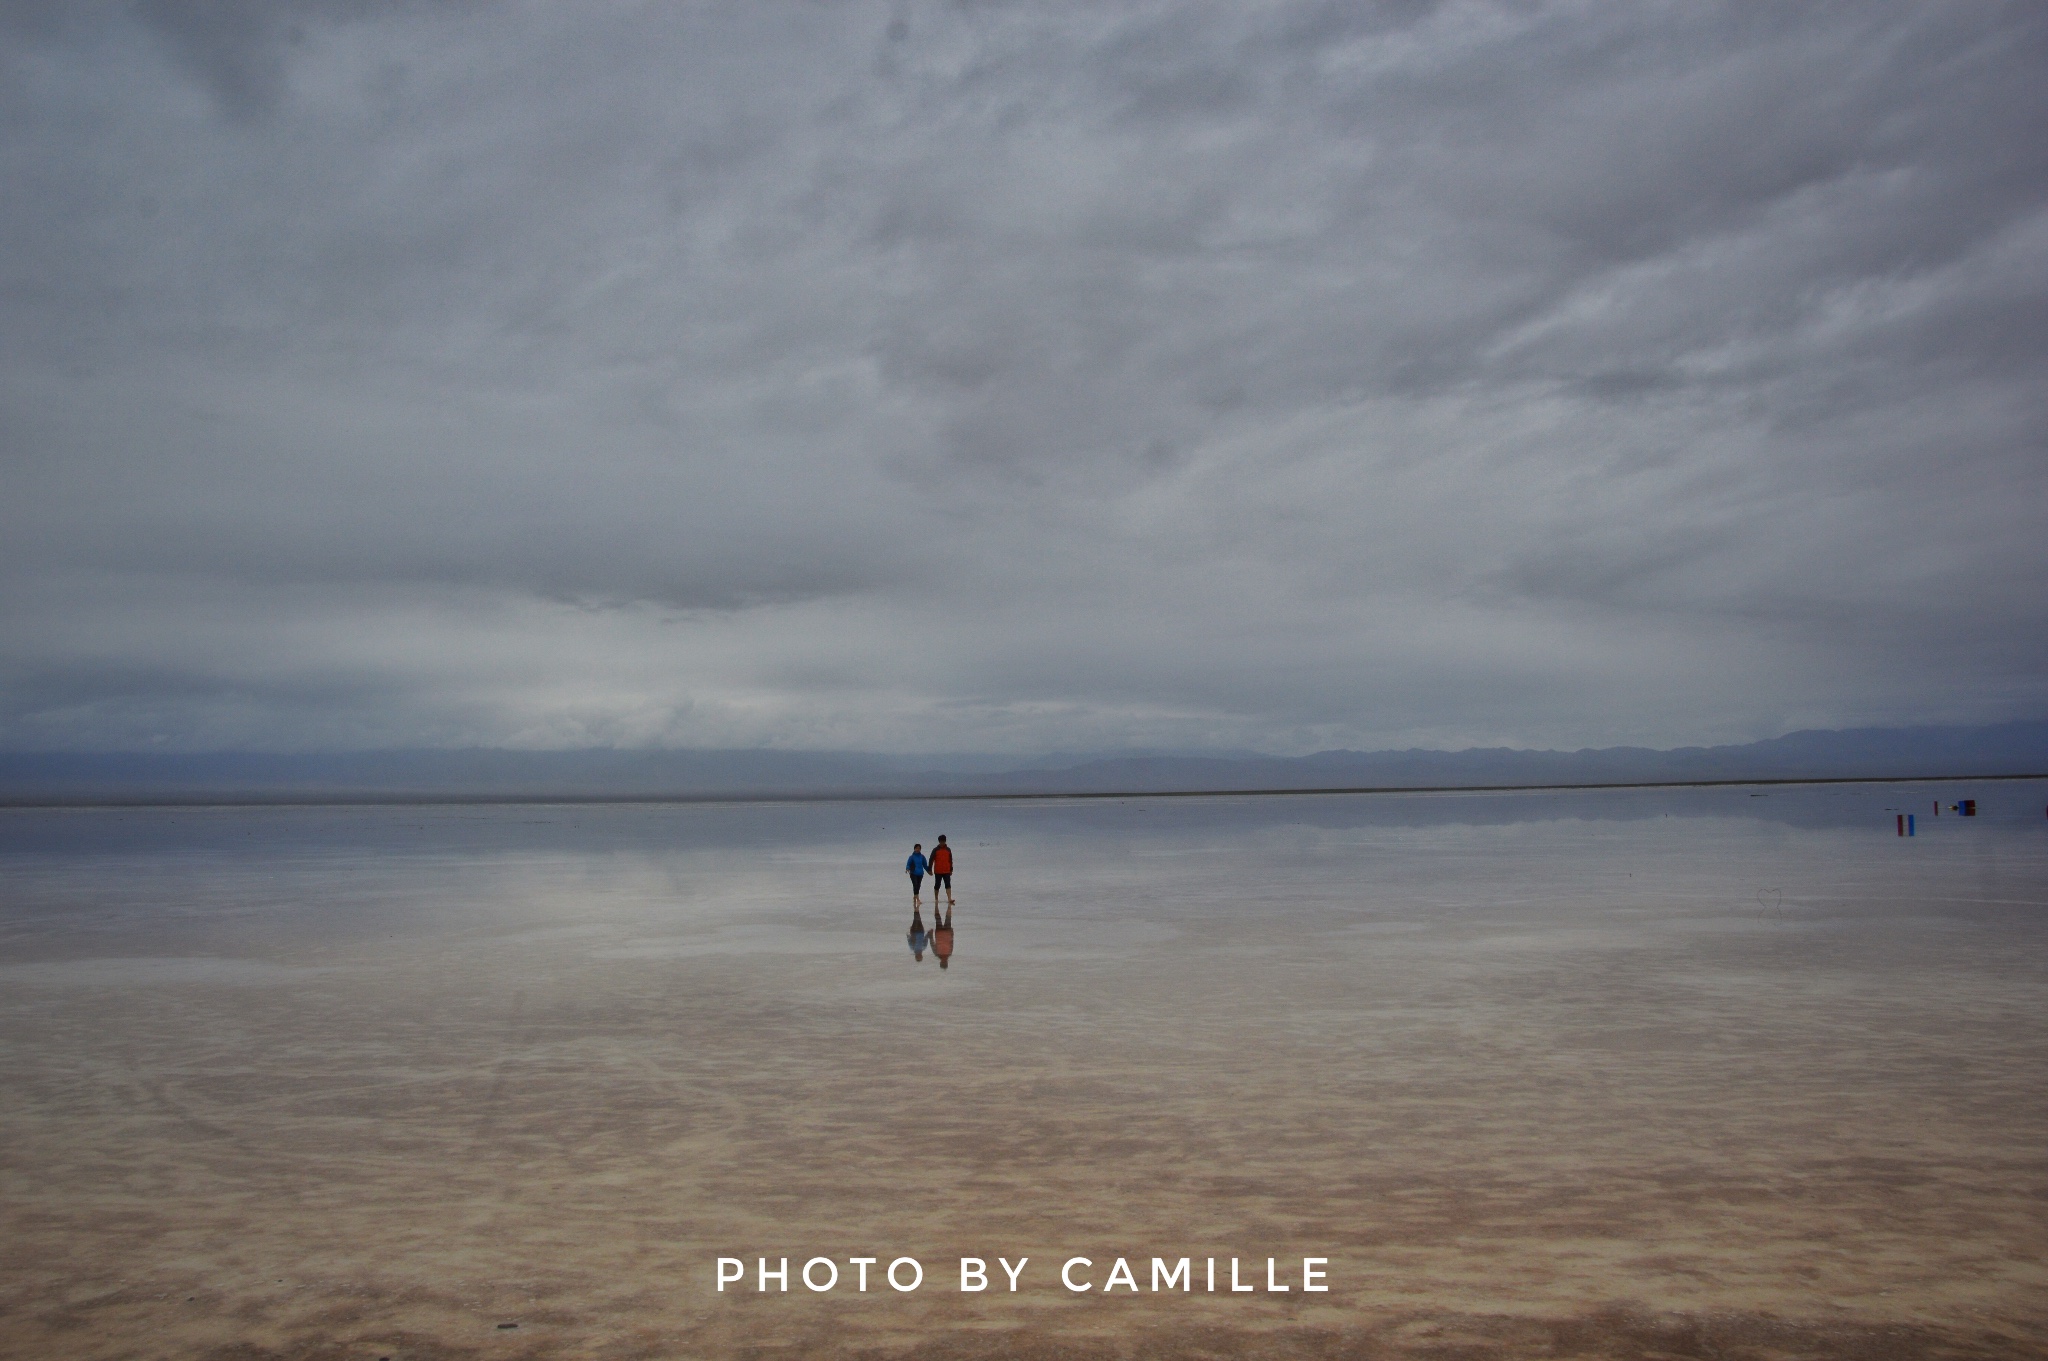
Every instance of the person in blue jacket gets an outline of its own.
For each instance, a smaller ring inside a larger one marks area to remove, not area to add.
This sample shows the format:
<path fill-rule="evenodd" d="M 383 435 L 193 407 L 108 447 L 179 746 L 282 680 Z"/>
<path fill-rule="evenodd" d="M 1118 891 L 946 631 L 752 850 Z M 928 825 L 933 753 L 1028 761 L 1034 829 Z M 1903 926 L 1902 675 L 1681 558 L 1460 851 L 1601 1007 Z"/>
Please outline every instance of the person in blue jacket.
<path fill-rule="evenodd" d="M 921 903 L 921 885 L 927 870 L 927 861 L 922 851 L 922 846 L 919 842 L 914 847 L 906 863 L 906 869 L 912 884 L 914 906 Z"/>

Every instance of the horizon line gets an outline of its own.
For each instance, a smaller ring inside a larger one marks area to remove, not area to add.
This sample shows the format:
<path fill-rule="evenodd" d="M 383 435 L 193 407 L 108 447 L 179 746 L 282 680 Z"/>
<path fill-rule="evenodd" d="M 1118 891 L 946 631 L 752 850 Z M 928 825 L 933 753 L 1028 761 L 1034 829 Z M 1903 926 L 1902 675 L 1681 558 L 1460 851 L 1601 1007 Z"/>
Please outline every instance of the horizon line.
<path fill-rule="evenodd" d="M 1573 792 L 1641 789 L 2048 780 L 2048 773 L 1998 774 L 1780 777 L 1492 785 L 1368 786 L 1240 789 L 997 792 L 796 794 L 792 793 L 664 794 L 377 794 L 242 796 L 77 797 L 46 799 L 0 798 L 0 812 L 51 809 L 508 806 L 640 805 L 1100 800 L 1143 798 L 1309 797 L 1314 796 L 1465 793 Z"/>

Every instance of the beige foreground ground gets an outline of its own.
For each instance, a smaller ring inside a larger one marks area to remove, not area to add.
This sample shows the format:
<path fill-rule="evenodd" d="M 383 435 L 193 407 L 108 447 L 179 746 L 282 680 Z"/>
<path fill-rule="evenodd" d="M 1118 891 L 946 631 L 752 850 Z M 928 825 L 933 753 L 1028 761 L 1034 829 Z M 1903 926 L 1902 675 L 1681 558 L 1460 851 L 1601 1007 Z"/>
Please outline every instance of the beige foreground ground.
<path fill-rule="evenodd" d="M 910 960 L 897 909 L 834 901 L 832 856 L 787 864 L 773 888 L 623 863 L 512 865 L 459 879 L 464 905 L 409 915 L 399 874 L 364 927 L 126 939 L 95 950 L 76 933 L 23 925 L 0 972 L 0 1356 L 27 1358 L 813 1357 L 2048 1357 L 2048 1019 L 2041 962 L 1998 934 L 1880 922 L 1868 949 L 1814 924 L 1849 896 L 1920 892 L 1878 868 L 1850 882 L 1799 866 L 1813 846 L 1786 845 L 1762 908 L 1681 869 L 1653 908 L 1619 875 L 1567 903 L 1539 882 L 1516 914 L 1459 914 L 1398 883 L 1290 917 L 1283 901 L 1175 917 L 1171 870 L 1149 870 L 1161 893 L 1118 912 L 1094 903 L 961 904 L 955 966 Z M 1102 1294 L 1109 1262 L 1127 1256 L 1145 1286 L 1152 1256 L 1194 1258 L 1280 1259 L 1289 1293 Z M 849 1257 L 922 1261 L 922 1289 L 853 1291 Z M 812 1255 L 840 1263 L 840 1288 L 812 1295 L 795 1276 Z M 792 1259 L 789 1293 L 752 1288 L 760 1256 Z M 1095 1292 L 1070 1294 L 1056 1273 L 1075 1254 L 1092 1258 Z M 990 1258 L 992 1291 L 958 1292 L 958 1258 Z M 1327 1294 L 1299 1291 L 1301 1257 L 1328 1257 Z M 746 1258 L 747 1284 L 715 1291 L 718 1256 Z M 1004 1291 L 996 1256 L 1030 1258 L 1020 1291 Z"/>

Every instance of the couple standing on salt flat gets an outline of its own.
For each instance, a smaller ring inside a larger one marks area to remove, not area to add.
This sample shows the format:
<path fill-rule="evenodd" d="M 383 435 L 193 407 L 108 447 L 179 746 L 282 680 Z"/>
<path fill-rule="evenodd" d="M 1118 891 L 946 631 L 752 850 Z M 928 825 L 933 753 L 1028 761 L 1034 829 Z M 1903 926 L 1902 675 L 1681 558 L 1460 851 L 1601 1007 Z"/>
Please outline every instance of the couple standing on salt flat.
<path fill-rule="evenodd" d="M 921 962 L 925 946 L 929 942 L 942 969 L 948 968 L 953 946 L 952 908 L 954 904 L 951 881 L 953 867 L 951 850 L 944 835 L 940 835 L 928 859 L 920 843 L 914 846 L 906 865 L 913 887 L 913 921 L 907 938 L 914 958 Z M 927 870 L 933 876 L 933 929 L 927 935 L 921 916 L 921 885 Z M 945 889 L 948 912 L 942 916 L 937 912 L 940 888 Z"/>
<path fill-rule="evenodd" d="M 921 903 L 921 884 L 928 871 L 933 878 L 935 907 L 940 888 L 944 887 L 949 907 L 954 903 L 952 888 L 953 856 L 944 834 L 939 837 L 928 859 L 924 854 L 921 842 L 915 844 L 906 864 L 906 869 L 912 884 L 914 905 Z"/>

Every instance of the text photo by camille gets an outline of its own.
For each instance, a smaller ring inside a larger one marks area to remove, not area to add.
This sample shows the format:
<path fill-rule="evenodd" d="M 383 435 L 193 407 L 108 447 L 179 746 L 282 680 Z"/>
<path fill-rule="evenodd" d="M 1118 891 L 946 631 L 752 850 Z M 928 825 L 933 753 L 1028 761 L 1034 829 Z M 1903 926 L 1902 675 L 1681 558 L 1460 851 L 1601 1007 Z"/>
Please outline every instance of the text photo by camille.
<path fill-rule="evenodd" d="M 1207 1257 L 1198 1275 L 1192 1257 L 1164 1258 L 1150 1258 L 1151 1291 L 1246 1293 L 1288 1293 L 1292 1287 L 1282 1282 L 1282 1259 L 1267 1257 L 1264 1286 L 1241 1277 L 1240 1259 Z M 802 1285 L 816 1294 L 836 1290 L 842 1278 L 838 1262 L 828 1256 L 813 1256 L 795 1273 Z M 898 1293 L 914 1293 L 924 1282 L 924 1269 L 918 1258 L 900 1256 L 891 1260 L 880 1276 Z M 766 1257 L 756 1258 L 756 1292 L 788 1292 L 791 1274 L 789 1257 L 779 1257 L 773 1269 Z M 1059 1273 L 1060 1282 L 1070 1293 L 1085 1293 L 1096 1288 L 1091 1273 L 1095 1260 L 1084 1256 L 1066 1258 Z M 959 1292 L 978 1293 L 989 1288 L 989 1267 L 985 1258 L 961 1257 Z M 1327 1292 L 1327 1256 L 1299 1258 L 1302 1292 Z M 1141 1291 L 1128 1260 L 1117 1256 L 1100 1287 L 1105 1294 L 1121 1286 L 1134 1293 Z M 744 1282 L 747 1273 L 744 1259 L 720 1256 L 716 1269 L 716 1291 Z M 881 1263 L 878 1257 L 847 1257 L 855 1294 L 869 1291 L 868 1269 Z M 1020 1257 L 1013 1266 L 1005 1256 L 996 1259 L 1012 1293 L 1017 1292 L 1029 1257 Z M 1218 1260 L 1228 1261 L 1226 1271 L 1219 1276 Z"/>

